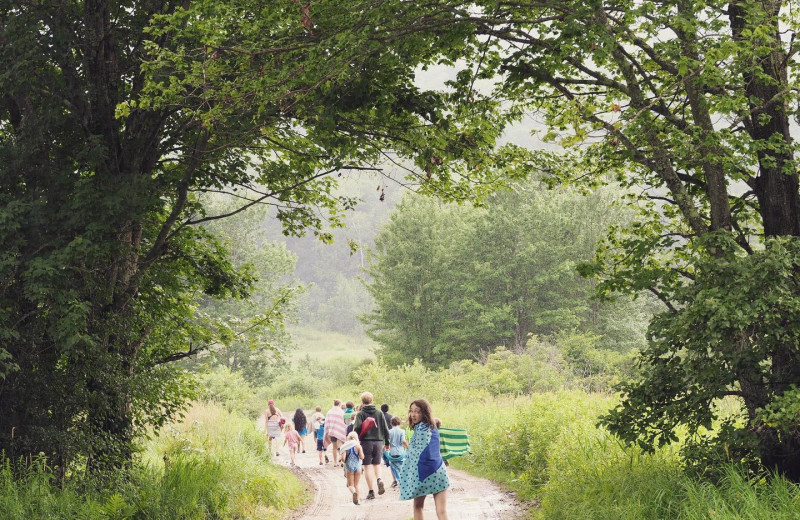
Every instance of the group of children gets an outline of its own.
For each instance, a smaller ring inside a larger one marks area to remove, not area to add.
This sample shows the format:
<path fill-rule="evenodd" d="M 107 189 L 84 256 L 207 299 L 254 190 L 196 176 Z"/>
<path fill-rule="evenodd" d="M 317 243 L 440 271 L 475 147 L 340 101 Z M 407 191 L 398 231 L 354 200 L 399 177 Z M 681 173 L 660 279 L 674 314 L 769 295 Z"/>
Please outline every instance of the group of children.
<path fill-rule="evenodd" d="M 383 459 L 391 471 L 393 478 L 392 487 L 399 487 L 401 500 L 414 499 L 414 519 L 421 519 L 425 496 L 433 494 L 438 520 L 446 520 L 446 491 L 449 487 L 449 479 L 445 465 L 438 448 L 440 444 L 438 432 L 439 420 L 434 418 L 430 404 L 425 399 L 418 399 L 409 404 L 408 425 L 414 430 L 410 442 L 406 439 L 406 431 L 401 427 L 402 421 L 398 416 L 392 416 L 388 450 L 383 452 Z M 347 481 L 347 488 L 354 504 L 359 505 L 359 488 L 365 455 L 358 432 L 352 430 L 356 411 L 351 402 L 345 412 L 347 427 L 344 443 L 334 443 L 334 464 L 343 466 Z M 286 421 L 284 428 L 284 445 L 288 445 L 291 465 L 296 466 L 296 455 L 300 449 L 305 452 L 304 436 L 311 432 L 315 437 L 320 466 L 329 462 L 326 450 L 330 437 L 326 438 L 325 424 L 326 416 L 321 413 L 321 407 L 317 406 L 310 419 L 310 431 L 303 411 L 298 408 L 292 421 Z M 280 421 L 280 414 L 271 402 L 267 415 L 267 434 L 272 444 L 276 430 L 272 421 Z M 433 443 L 436 449 L 428 448 Z"/>
<path fill-rule="evenodd" d="M 348 426 L 348 431 L 345 443 L 339 449 L 343 459 L 344 472 L 347 479 L 347 486 L 352 495 L 353 504 L 359 505 L 359 498 L 358 487 L 363 469 L 364 452 L 361 446 L 358 433 L 352 430 L 353 426 L 352 421 Z M 389 432 L 389 449 L 383 453 L 383 459 L 391 471 L 393 478 L 392 487 L 398 487 L 399 471 L 407 455 L 406 450 L 409 445 L 405 438 L 405 430 L 401 428 L 401 418 L 394 416 L 391 420 L 391 428 Z"/>

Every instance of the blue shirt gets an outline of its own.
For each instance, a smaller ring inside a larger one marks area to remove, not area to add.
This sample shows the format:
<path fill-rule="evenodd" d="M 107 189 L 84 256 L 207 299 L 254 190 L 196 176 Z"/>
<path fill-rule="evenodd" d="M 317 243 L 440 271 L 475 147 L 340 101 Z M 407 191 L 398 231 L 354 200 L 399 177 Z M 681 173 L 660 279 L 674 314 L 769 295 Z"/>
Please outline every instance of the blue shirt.
<path fill-rule="evenodd" d="M 389 454 L 395 456 L 400 455 L 406 451 L 402 443 L 405 439 L 405 431 L 398 426 L 394 426 L 389 432 L 389 439 L 390 447 Z"/>

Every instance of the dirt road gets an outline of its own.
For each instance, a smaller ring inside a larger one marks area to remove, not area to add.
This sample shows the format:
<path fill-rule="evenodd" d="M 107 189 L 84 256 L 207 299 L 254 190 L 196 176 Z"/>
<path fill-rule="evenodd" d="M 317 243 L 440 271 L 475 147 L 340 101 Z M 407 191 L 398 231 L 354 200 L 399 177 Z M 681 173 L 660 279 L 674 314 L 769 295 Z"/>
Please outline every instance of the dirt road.
<path fill-rule="evenodd" d="M 381 474 L 386 486 L 386 492 L 372 500 L 360 499 L 360 505 L 353 504 L 351 495 L 347 490 L 342 467 L 333 468 L 332 463 L 321 466 L 310 435 L 305 453 L 298 454 L 297 465 L 293 470 L 300 476 L 309 482 L 315 491 L 314 498 L 308 506 L 292 515 L 292 520 L 407 520 L 413 517 L 412 501 L 400 501 L 398 488 L 391 488 L 392 477 L 387 467 L 381 467 Z M 510 520 L 522 518 L 523 509 L 511 493 L 506 492 L 490 481 L 472 476 L 462 471 L 449 469 L 451 485 L 448 495 L 448 520 Z M 427 497 L 425 505 L 425 519 L 436 519 L 432 497 Z M 279 464 L 289 467 L 288 448 L 281 446 L 280 455 L 274 460 Z M 361 496 L 365 498 L 367 491 L 366 480 L 362 478 L 360 489 Z M 332 448 L 328 447 L 328 457 Z"/>

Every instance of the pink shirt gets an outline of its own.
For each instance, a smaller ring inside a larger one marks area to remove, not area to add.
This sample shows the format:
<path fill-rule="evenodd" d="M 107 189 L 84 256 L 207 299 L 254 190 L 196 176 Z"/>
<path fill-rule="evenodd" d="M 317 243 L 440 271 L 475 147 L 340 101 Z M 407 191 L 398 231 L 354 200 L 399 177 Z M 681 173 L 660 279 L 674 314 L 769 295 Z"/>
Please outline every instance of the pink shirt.
<path fill-rule="evenodd" d="M 301 440 L 297 431 L 295 430 L 290 430 L 285 433 L 285 438 L 288 443 L 289 448 L 297 447 Z"/>

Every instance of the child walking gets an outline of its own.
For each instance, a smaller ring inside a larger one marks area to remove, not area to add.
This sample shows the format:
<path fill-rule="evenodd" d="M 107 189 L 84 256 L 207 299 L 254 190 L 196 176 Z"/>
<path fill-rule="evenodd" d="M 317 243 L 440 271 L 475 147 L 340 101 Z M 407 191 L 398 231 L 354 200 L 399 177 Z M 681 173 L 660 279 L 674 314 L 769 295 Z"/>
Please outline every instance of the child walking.
<path fill-rule="evenodd" d="M 316 441 L 316 447 L 318 452 L 319 458 L 319 464 L 323 466 L 323 455 L 325 460 L 324 463 L 327 464 L 329 460 L 326 453 L 326 448 L 324 442 L 324 435 L 325 431 L 324 424 L 324 416 L 315 423 L 316 427 L 314 433 Z"/>
<path fill-rule="evenodd" d="M 414 430 L 409 444 L 408 455 L 399 472 L 400 500 L 413 499 L 413 520 L 423 520 L 423 507 L 426 496 L 432 493 L 438 520 L 447 520 L 446 502 L 448 489 L 450 485 L 448 474 L 440 453 L 440 444 L 438 431 L 435 425 L 431 406 L 426 399 L 416 399 L 409 406 L 408 423 Z"/>
<path fill-rule="evenodd" d="M 348 489 L 352 494 L 352 500 L 355 505 L 359 505 L 358 487 L 362 471 L 362 461 L 364 458 L 364 452 L 359 442 L 357 432 L 351 432 L 347 437 L 347 442 L 341 449 L 344 460 L 345 471 L 347 478 L 347 483 Z"/>
<path fill-rule="evenodd" d="M 300 438 L 300 448 L 304 454 L 305 452 L 305 438 L 308 434 L 307 423 L 307 419 L 302 409 L 298 408 L 295 413 L 293 419 L 295 430 L 297 431 Z"/>
<path fill-rule="evenodd" d="M 391 428 L 389 432 L 389 438 L 390 448 L 388 452 L 384 452 L 387 464 L 390 468 L 393 478 L 392 487 L 398 487 L 399 472 L 403 462 L 407 456 L 406 449 L 410 445 L 405 438 L 405 430 L 400 427 L 401 423 L 401 419 L 397 416 L 391 417 Z"/>
<path fill-rule="evenodd" d="M 290 456 L 290 464 L 292 467 L 296 466 L 296 454 L 301 441 L 300 437 L 297 431 L 296 431 L 292 422 L 287 422 L 285 426 L 284 441 L 284 445 L 288 444 Z"/>

